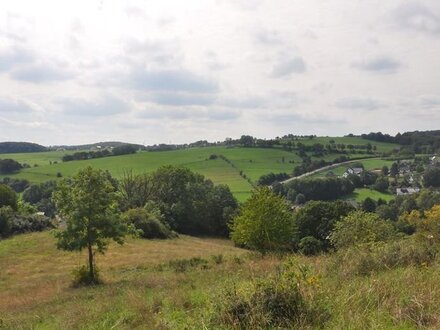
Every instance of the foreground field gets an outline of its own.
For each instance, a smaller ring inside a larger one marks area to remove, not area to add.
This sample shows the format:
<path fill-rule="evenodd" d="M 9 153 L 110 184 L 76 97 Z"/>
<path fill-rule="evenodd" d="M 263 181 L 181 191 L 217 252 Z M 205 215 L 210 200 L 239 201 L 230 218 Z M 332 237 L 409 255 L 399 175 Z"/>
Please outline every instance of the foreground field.
<path fill-rule="evenodd" d="M 388 269 L 374 271 L 365 275 L 352 271 L 354 264 L 351 257 L 344 259 L 346 264 L 341 264 L 341 260 L 331 254 L 317 257 L 289 256 L 280 257 L 272 256 L 261 257 L 234 247 L 226 240 L 184 237 L 169 241 L 130 240 L 124 247 L 112 246 L 107 255 L 98 259 L 106 284 L 90 288 L 74 288 L 70 287 L 71 269 L 85 260 L 77 254 L 60 252 L 55 249 L 53 239 L 48 232 L 17 236 L 11 239 L 0 241 L 0 324 L 7 329 L 209 329 L 229 328 L 221 322 L 221 305 L 227 290 L 246 287 L 275 273 L 278 266 L 287 260 L 305 276 L 305 280 L 313 289 L 307 299 L 313 304 L 319 300 L 320 307 L 326 311 L 322 327 L 328 329 L 409 329 L 426 328 L 437 329 L 440 325 L 440 265 L 436 262 L 428 266 L 423 263 Z M 314 324 L 303 328 L 317 328 L 320 324 Z"/>

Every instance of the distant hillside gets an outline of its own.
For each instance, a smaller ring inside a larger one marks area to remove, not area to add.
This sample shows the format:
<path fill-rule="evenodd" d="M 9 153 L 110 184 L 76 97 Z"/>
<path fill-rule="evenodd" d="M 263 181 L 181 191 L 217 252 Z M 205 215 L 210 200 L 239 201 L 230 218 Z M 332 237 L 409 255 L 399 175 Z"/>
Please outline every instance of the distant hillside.
<path fill-rule="evenodd" d="M 144 149 L 144 146 L 139 144 L 135 144 L 123 142 L 115 141 L 109 141 L 105 142 L 100 142 L 91 144 L 77 145 L 67 145 L 51 146 L 51 149 L 56 149 L 77 150 L 84 150 L 93 149 L 98 147 L 105 148 L 112 148 L 124 145 L 132 145 L 138 148 L 143 149 Z"/>
<path fill-rule="evenodd" d="M 41 145 L 33 143 L 23 142 L 0 142 L 0 154 L 9 153 L 22 153 L 41 152 L 49 150 L 45 147 Z"/>

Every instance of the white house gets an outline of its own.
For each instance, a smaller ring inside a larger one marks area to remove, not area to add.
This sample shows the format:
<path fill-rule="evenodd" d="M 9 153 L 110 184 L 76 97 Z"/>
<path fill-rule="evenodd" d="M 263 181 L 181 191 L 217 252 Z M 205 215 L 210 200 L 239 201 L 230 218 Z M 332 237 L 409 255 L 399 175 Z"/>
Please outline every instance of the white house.
<path fill-rule="evenodd" d="M 363 168 L 353 168 L 349 167 L 347 169 L 342 176 L 345 178 L 349 177 L 348 176 L 353 174 L 359 176 L 363 172 Z"/>

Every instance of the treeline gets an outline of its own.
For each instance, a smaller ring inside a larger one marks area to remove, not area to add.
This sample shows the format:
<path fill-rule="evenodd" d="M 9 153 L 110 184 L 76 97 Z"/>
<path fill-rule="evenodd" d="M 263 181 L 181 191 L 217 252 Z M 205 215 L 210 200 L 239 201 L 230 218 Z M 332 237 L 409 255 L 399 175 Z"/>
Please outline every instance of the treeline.
<path fill-rule="evenodd" d="M 293 201 L 298 198 L 300 193 L 305 201 L 312 200 L 323 200 L 325 201 L 334 200 L 347 195 L 354 191 L 355 187 L 351 181 L 345 178 L 330 177 L 328 178 L 309 178 L 298 180 L 293 180 L 275 189 L 275 191 L 287 197 Z"/>
<path fill-rule="evenodd" d="M 72 154 L 65 155 L 62 157 L 62 161 L 65 162 L 77 160 L 83 160 L 99 158 L 107 157 L 112 156 L 116 156 L 130 154 L 134 154 L 139 149 L 135 145 L 131 145 L 127 144 L 128 145 L 123 145 L 115 147 L 111 150 L 106 149 L 102 150 L 94 151 L 83 151 Z"/>
<path fill-rule="evenodd" d="M 174 233 L 210 236 L 227 236 L 229 232 L 228 223 L 236 211 L 238 204 L 227 185 L 215 185 L 203 176 L 181 167 L 164 166 L 152 173 L 136 175 L 127 171 L 120 180 L 113 178 L 109 172 L 103 172 L 112 190 L 118 197 L 118 209 L 121 216 L 142 232 L 142 236 L 146 238 L 164 238 L 173 237 Z M 4 235 L 8 235 L 18 231 L 10 229 L 14 222 L 23 215 L 33 215 L 39 212 L 44 213 L 43 224 L 48 224 L 47 218 L 54 218 L 57 213 L 57 209 L 52 197 L 58 189 L 59 185 L 54 181 L 31 185 L 26 181 L 21 182 L 7 178 L 0 186 L 0 213 L 3 207 L 9 207 L 13 210 L 4 210 L 5 216 L 2 220 L 0 215 L 0 226 L 9 227 L 4 231 Z M 15 190 L 8 186 L 17 185 L 17 190 L 23 191 L 20 200 Z M 69 184 L 73 180 L 65 179 L 61 184 Z M 35 222 L 34 228 L 40 228 Z"/>
<path fill-rule="evenodd" d="M 431 131 L 418 131 L 399 133 L 393 137 L 388 134 L 384 134 L 380 132 L 375 133 L 363 134 L 361 136 L 362 138 L 374 141 L 395 143 L 404 146 L 404 150 L 413 153 L 434 153 L 440 151 L 440 130 L 433 130 Z"/>
<path fill-rule="evenodd" d="M 33 143 L 23 142 L 0 142 L 0 153 L 22 153 L 41 152 L 49 150 L 45 147 L 41 145 Z"/>

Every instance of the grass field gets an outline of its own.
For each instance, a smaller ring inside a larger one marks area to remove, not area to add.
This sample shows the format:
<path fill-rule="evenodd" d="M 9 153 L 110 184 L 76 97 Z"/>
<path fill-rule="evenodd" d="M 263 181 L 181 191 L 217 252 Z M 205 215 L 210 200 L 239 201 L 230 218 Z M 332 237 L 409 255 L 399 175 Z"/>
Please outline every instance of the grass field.
<path fill-rule="evenodd" d="M 210 179 L 216 184 L 227 184 L 238 200 L 243 201 L 249 197 L 253 188 L 251 183 L 240 174 L 241 172 L 254 183 L 264 174 L 272 172 L 277 173 L 282 172 L 291 173 L 294 167 L 302 162 L 301 158 L 294 152 L 290 152 L 277 148 L 247 148 L 208 147 L 204 148 L 192 148 L 173 151 L 155 152 L 139 152 L 135 154 L 79 161 L 73 161 L 64 163 L 60 160 L 66 152 L 59 151 L 36 153 L 12 154 L 2 154 L 0 158 L 12 158 L 22 163 L 26 163 L 32 166 L 14 175 L 7 176 L 26 179 L 34 183 L 44 182 L 50 180 L 57 180 L 58 172 L 64 177 L 72 176 L 80 169 L 90 165 L 94 167 L 110 171 L 116 177 L 120 177 L 126 171 L 131 170 L 135 173 L 151 172 L 164 165 L 179 165 L 184 166 L 205 176 Z M 366 169 L 381 168 L 385 163 L 390 166 L 391 162 L 377 159 L 361 160 Z M 231 163 L 219 158 L 209 161 L 209 156 L 213 154 L 224 155 Z M 345 170 L 346 165 L 331 170 L 340 176 Z M 329 154 L 322 158 L 328 161 L 332 160 L 341 155 L 335 154 Z M 317 173 L 316 176 L 324 176 L 328 171 Z M 353 142 L 355 138 L 338 138 Z M 350 157 L 360 157 L 365 155 L 354 154 Z M 326 138 L 315 138 L 321 140 Z"/>
<path fill-rule="evenodd" d="M 360 203 L 360 202 L 364 201 L 367 197 L 369 197 L 376 201 L 380 198 L 388 202 L 389 201 L 395 198 L 395 196 L 391 194 L 387 193 L 383 193 L 372 189 L 366 188 L 356 188 L 354 192 L 351 194 L 345 197 L 344 199 L 349 200 L 354 200 Z"/>
<path fill-rule="evenodd" d="M 119 177 L 127 170 L 131 170 L 135 173 L 151 172 L 164 165 L 181 165 L 204 175 L 217 184 L 227 184 L 238 200 L 242 201 L 247 199 L 251 192 L 253 186 L 240 175 L 240 170 L 255 183 L 262 174 L 273 172 L 284 172 L 291 173 L 295 164 L 288 161 L 297 163 L 302 161 L 296 154 L 278 149 L 240 148 L 211 147 L 207 148 L 194 148 L 174 151 L 156 152 L 140 152 L 136 154 L 62 163 L 61 158 L 64 153 L 60 152 L 15 154 L 5 154 L 0 156 L 4 158 L 13 158 L 23 163 L 36 164 L 40 166 L 22 170 L 17 174 L 8 176 L 26 179 L 37 183 L 57 179 L 57 172 L 61 173 L 64 178 L 74 174 L 80 169 L 90 165 L 99 168 L 110 171 L 114 176 Z M 229 159 L 235 167 L 220 158 L 213 160 L 207 160 L 211 154 L 223 155 Z M 56 160 L 57 164 L 48 164 Z"/>
<path fill-rule="evenodd" d="M 342 266 L 338 255 L 328 254 L 315 257 L 293 256 L 270 256 L 260 257 L 244 250 L 233 247 L 228 240 L 185 237 L 168 241 L 131 240 L 124 246 L 111 246 L 106 256 L 97 258 L 105 283 L 99 286 L 71 288 L 71 269 L 85 261 L 85 257 L 75 253 L 60 252 L 55 249 L 54 239 L 48 232 L 18 235 L 12 239 L 0 240 L 0 325 L 7 329 L 227 329 L 217 320 L 221 311 L 218 306 L 225 298 L 225 290 L 242 290 L 275 273 L 281 263 L 288 259 L 299 269 L 307 270 L 307 279 L 314 279 L 308 298 L 312 304 L 319 300 L 319 306 L 327 311 L 325 329 L 438 329 L 440 324 L 440 264 L 436 261 L 429 265 L 418 265 L 379 270 L 366 275 L 356 275 L 353 269 L 360 267 L 353 258 L 346 258 Z M 202 264 L 184 269 L 175 268 L 170 261 L 178 260 L 182 263 L 197 256 Z M 305 325 L 304 329 L 316 328 Z"/>

